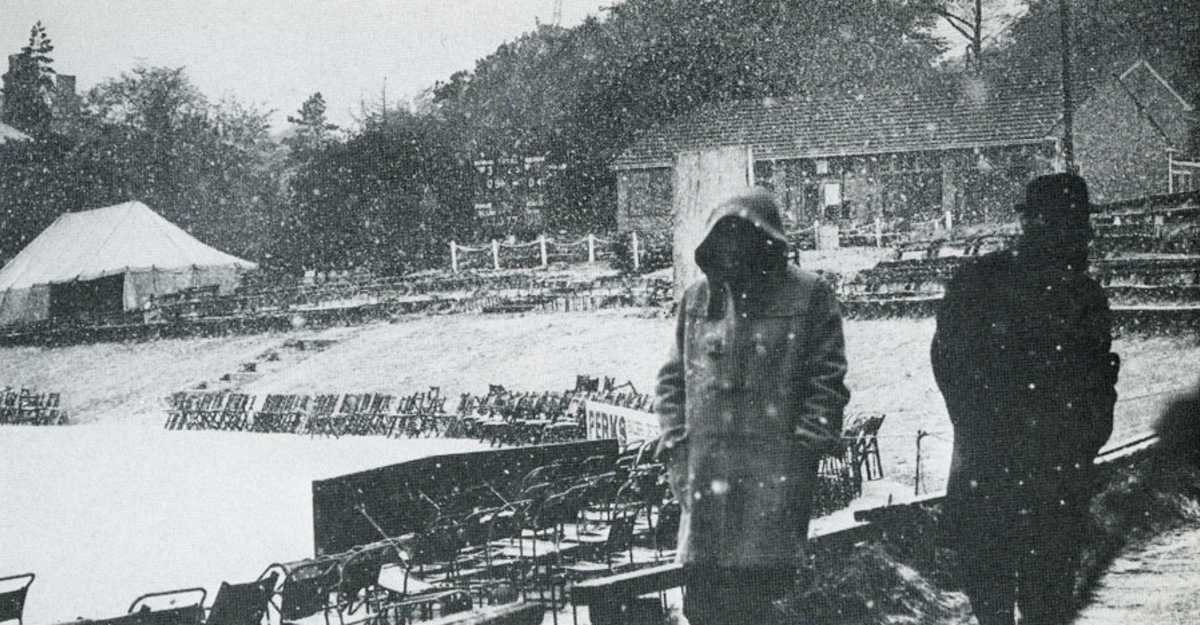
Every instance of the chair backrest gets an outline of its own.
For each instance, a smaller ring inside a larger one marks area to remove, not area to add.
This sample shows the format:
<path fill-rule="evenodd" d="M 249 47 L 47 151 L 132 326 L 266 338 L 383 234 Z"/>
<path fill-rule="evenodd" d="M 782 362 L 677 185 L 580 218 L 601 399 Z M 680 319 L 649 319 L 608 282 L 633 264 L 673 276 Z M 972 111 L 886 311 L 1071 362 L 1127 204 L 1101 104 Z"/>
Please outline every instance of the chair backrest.
<path fill-rule="evenodd" d="M 885 414 L 873 416 L 866 420 L 863 426 L 862 431 L 863 434 L 869 437 L 877 436 L 878 433 L 886 416 Z"/>
<path fill-rule="evenodd" d="M 328 559 L 302 561 L 287 565 L 272 565 L 267 571 L 284 570 L 283 583 L 277 590 L 278 602 L 277 608 L 283 621 L 292 621 L 310 616 L 327 608 L 329 604 L 329 596 L 337 587 L 339 579 L 339 562 Z M 260 579 L 266 577 L 268 573 L 264 572 Z"/>
<path fill-rule="evenodd" d="M 441 562 L 449 562 L 457 556 L 464 543 L 461 523 L 449 518 L 443 517 L 436 520 L 427 528 L 418 534 L 412 557 L 413 563 L 424 564 L 435 564 Z"/>
<path fill-rule="evenodd" d="M 372 400 L 370 411 L 374 415 L 386 414 L 390 412 L 394 396 L 387 394 L 376 394 Z"/>
<path fill-rule="evenodd" d="M 502 507 L 477 509 L 466 516 L 461 523 L 461 532 L 463 540 L 466 546 L 484 545 L 491 540 L 492 523 L 495 516 L 502 511 Z"/>
<path fill-rule="evenodd" d="M 614 465 L 613 461 L 607 457 L 602 455 L 594 455 L 586 458 L 582 465 L 582 474 L 591 476 L 612 472 Z"/>
<path fill-rule="evenodd" d="M 15 620 L 23 623 L 23 612 L 28 590 L 35 578 L 35 573 L 27 573 L 0 578 L 0 622 Z"/>
<path fill-rule="evenodd" d="M 614 516 L 609 525 L 609 532 L 604 545 L 606 557 L 615 553 L 631 549 L 633 543 L 636 515 L 636 511 Z"/>
<path fill-rule="evenodd" d="M 222 582 L 211 608 L 205 625 L 260 625 L 276 585 L 277 573 L 273 573 L 265 578 L 251 582 L 235 584 Z"/>
<path fill-rule="evenodd" d="M 658 545 L 662 545 L 674 543 L 677 538 L 677 534 L 679 530 L 681 521 L 681 509 L 680 504 L 676 501 L 672 501 L 662 506 L 659 513 L 654 531 L 655 535 L 655 540 Z"/>
<path fill-rule="evenodd" d="M 133 621 L 140 625 L 203 625 L 205 619 L 204 604 L 207 592 L 204 588 L 195 587 L 143 594 L 132 602 L 127 612 L 135 617 Z"/>
<path fill-rule="evenodd" d="M 265 414 L 274 414 L 279 412 L 281 404 L 284 400 L 284 396 L 275 394 L 267 394 L 261 404 L 259 412 Z"/>
<path fill-rule="evenodd" d="M 324 394 L 322 395 L 317 395 L 314 401 L 314 409 L 313 411 L 315 416 L 325 416 L 333 414 L 336 408 L 339 397 L 338 395 Z"/>
<path fill-rule="evenodd" d="M 552 527 L 573 521 L 577 518 L 579 509 L 577 495 L 572 488 L 563 492 L 549 495 L 539 508 L 534 522 L 539 529 Z"/>

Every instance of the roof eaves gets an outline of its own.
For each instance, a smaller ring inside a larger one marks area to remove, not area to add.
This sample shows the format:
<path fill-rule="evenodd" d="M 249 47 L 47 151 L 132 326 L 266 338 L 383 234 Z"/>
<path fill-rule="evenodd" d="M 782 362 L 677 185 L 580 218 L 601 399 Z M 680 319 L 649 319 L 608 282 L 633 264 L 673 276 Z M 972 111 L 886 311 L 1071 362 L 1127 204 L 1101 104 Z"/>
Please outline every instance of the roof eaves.
<path fill-rule="evenodd" d="M 1183 107 L 1185 111 L 1194 111 L 1194 106 L 1185 99 L 1171 86 L 1169 82 L 1156 71 L 1145 59 L 1140 59 L 1120 74 L 1119 78 L 1123 80 L 1136 69 L 1140 66 L 1144 66 L 1161 85 L 1166 88 L 1168 92 L 1178 100 Z"/>

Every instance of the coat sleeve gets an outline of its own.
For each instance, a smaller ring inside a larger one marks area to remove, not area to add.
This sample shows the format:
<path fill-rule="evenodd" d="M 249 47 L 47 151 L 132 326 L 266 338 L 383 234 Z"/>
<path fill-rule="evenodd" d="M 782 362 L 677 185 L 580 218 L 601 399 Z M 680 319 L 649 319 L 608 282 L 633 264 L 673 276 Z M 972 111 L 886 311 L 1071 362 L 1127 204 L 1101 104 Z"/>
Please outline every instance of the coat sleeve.
<path fill-rule="evenodd" d="M 1113 431 L 1114 417 L 1114 408 L 1117 397 L 1116 385 L 1120 364 L 1119 356 L 1111 351 L 1111 314 L 1106 296 L 1100 286 L 1092 283 L 1081 325 L 1086 337 L 1083 353 L 1084 370 L 1083 374 L 1084 384 L 1079 395 L 1086 404 L 1085 415 L 1089 422 L 1085 425 L 1088 449 L 1093 456 L 1107 442 Z"/>
<path fill-rule="evenodd" d="M 666 362 L 659 370 L 656 387 L 655 408 L 660 424 L 660 435 L 655 456 L 661 460 L 665 459 L 686 444 L 686 422 L 685 415 L 686 393 L 686 379 L 684 359 L 684 338 L 687 321 L 686 304 L 687 298 L 680 302 L 673 343 Z"/>
<path fill-rule="evenodd" d="M 964 281 L 961 276 L 955 276 L 947 286 L 944 296 L 937 309 L 935 333 L 931 345 L 931 365 L 936 383 L 946 403 L 951 422 L 955 424 L 961 411 L 957 409 L 956 403 L 963 397 L 961 386 L 964 369 L 961 346 L 964 339 L 961 323 L 967 316 L 961 285 Z"/>
<path fill-rule="evenodd" d="M 841 434 L 844 407 L 849 401 L 850 393 L 844 382 L 847 369 L 842 319 L 839 303 L 831 287 L 822 280 L 817 283 L 810 308 L 810 347 L 806 355 L 807 361 L 802 369 L 804 378 L 800 381 L 803 400 L 798 425 L 811 432 L 818 432 L 832 437 L 830 446 L 836 445 Z"/>

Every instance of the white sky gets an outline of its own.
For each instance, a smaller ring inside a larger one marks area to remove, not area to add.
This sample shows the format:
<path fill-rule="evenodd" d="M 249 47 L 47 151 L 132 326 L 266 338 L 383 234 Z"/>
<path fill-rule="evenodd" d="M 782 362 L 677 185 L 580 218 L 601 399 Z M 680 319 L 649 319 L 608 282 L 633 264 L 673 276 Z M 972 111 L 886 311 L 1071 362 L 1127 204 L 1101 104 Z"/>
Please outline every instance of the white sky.
<path fill-rule="evenodd" d="M 377 102 L 385 79 L 390 100 L 407 99 L 459 69 L 473 69 L 475 60 L 493 52 L 501 43 L 535 27 L 535 20 L 550 22 L 555 0 L 0 0 L 0 52 L 15 53 L 26 43 L 31 24 L 42 19 L 55 46 L 55 70 L 77 76 L 80 92 L 137 64 L 186 67 L 193 82 L 212 100 L 228 95 L 276 110 L 276 129 L 314 90 L 323 92 L 333 122 L 347 124 L 362 97 Z M 562 24 L 570 27 L 611 2 L 607 0 L 562 0 Z"/>
<path fill-rule="evenodd" d="M 488 55 L 500 44 L 551 19 L 555 0 L 0 0 L 0 53 L 15 53 L 26 43 L 30 26 L 40 18 L 55 44 L 55 68 L 62 73 L 76 75 L 80 92 L 139 63 L 158 66 L 186 66 L 193 82 L 213 101 L 228 95 L 273 110 L 276 131 L 311 92 L 322 91 L 328 105 L 331 121 L 347 126 L 362 99 L 378 103 L 385 81 L 390 101 L 404 101 L 459 69 L 472 69 L 476 59 Z M 562 0 L 562 25 L 573 26 L 614 0 Z M 938 34 L 954 34 L 943 26 Z"/>

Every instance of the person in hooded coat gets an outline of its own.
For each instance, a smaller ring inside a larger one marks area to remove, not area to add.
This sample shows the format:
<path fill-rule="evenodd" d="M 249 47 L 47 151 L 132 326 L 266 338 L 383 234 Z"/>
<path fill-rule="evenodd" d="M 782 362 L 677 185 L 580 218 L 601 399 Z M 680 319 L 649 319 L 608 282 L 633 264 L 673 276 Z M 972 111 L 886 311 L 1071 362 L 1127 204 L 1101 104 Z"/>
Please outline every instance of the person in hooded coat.
<path fill-rule="evenodd" d="M 1070 173 L 1037 177 L 1027 185 L 1025 202 L 1017 206 L 1023 231 L 1015 248 L 985 255 L 958 269 L 946 288 L 931 349 L 932 368 L 955 432 L 943 517 L 947 537 L 959 553 L 961 582 L 980 625 L 1013 625 L 1017 604 L 1026 625 L 1069 623 L 1074 608 L 1073 593 L 1089 500 L 1094 491 L 1094 457 L 1112 433 L 1119 359 L 1111 349 L 1111 318 L 1105 292 L 1087 273 L 1090 204 L 1085 180 Z"/>
<path fill-rule="evenodd" d="M 839 303 L 827 282 L 787 262 L 787 246 L 776 201 L 763 189 L 722 202 L 708 219 L 706 235 L 694 255 L 704 276 L 687 289 L 679 305 L 673 350 L 658 375 L 655 404 L 661 427 L 657 456 L 666 464 L 671 489 L 682 507 L 676 559 L 683 564 L 687 589 L 684 612 L 692 625 L 768 623 L 774 619 L 772 601 L 792 588 L 805 541 L 820 456 L 839 447 L 843 412 L 850 395 L 843 381 L 847 368 Z"/>

